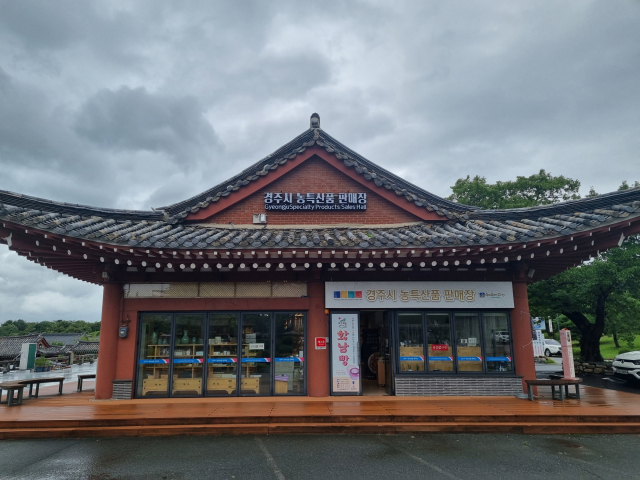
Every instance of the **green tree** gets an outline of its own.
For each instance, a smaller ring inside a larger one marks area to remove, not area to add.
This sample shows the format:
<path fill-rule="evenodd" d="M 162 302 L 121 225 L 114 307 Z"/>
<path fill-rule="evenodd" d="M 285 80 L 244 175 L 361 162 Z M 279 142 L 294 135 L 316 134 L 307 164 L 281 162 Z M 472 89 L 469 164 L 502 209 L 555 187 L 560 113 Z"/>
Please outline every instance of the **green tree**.
<path fill-rule="evenodd" d="M 6 320 L 0 327 L 0 336 L 8 336 L 23 335 L 31 333 L 40 333 L 44 334 L 61 333 L 85 333 L 92 334 L 100 331 L 100 322 L 88 322 L 81 320 L 69 321 L 71 320 L 62 320 L 35 322 L 29 322 L 21 320 Z"/>
<path fill-rule="evenodd" d="M 526 177 L 519 175 L 515 181 L 499 181 L 494 184 L 488 184 L 485 177 L 475 176 L 472 180 L 469 176 L 457 180 L 452 189 L 453 193 L 447 198 L 456 202 L 480 207 L 484 209 L 496 209 L 519 208 L 550 204 L 567 200 L 580 198 L 579 193 L 580 181 L 560 176 L 555 177 L 541 168 L 539 173 Z"/>
<path fill-rule="evenodd" d="M 614 293 L 607 305 L 605 333 L 613 337 L 615 347 L 621 350 L 620 340 L 624 341 L 629 349 L 633 348 L 634 339 L 636 333 L 640 333 L 640 300 L 627 292 L 623 292 L 622 294 Z"/>
<path fill-rule="evenodd" d="M 529 287 L 529 299 L 531 312 L 534 316 L 555 317 L 560 314 L 571 320 L 578 332 L 582 358 L 586 361 L 602 361 L 599 344 L 606 327 L 608 315 L 615 325 L 617 315 L 627 315 L 629 310 L 636 303 L 629 299 L 637 299 L 640 291 L 640 243 L 637 238 L 633 237 L 626 240 L 622 247 L 610 250 L 591 262 L 561 273 L 549 279 L 537 282 Z"/>

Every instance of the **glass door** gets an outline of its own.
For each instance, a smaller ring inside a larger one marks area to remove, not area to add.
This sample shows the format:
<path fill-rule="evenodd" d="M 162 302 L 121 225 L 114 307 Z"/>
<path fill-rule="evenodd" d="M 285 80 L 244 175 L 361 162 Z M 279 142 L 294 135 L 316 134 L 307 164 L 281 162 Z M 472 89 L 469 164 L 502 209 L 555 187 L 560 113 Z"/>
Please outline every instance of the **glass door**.
<path fill-rule="evenodd" d="M 209 331 L 207 345 L 207 373 L 206 394 L 228 396 L 237 394 L 238 346 L 238 313 L 226 313 L 224 314 L 210 314 L 209 319 Z"/>
<path fill-rule="evenodd" d="M 194 396 L 202 394 L 204 347 L 204 336 L 205 314 L 176 314 L 175 316 L 172 388 L 172 396 Z"/>
<path fill-rule="evenodd" d="M 482 316 L 484 331 L 484 342 L 487 367 L 487 372 L 509 372 L 513 370 L 512 354 L 510 338 L 508 317 L 505 312 L 497 312 L 495 313 L 484 313 Z"/>
<path fill-rule="evenodd" d="M 394 357 L 393 338 L 391 324 L 391 313 L 388 311 L 384 311 L 383 316 L 383 327 L 381 333 L 381 353 L 383 354 L 384 362 L 385 391 L 389 395 L 394 395 L 394 374 L 393 365 Z"/>
<path fill-rule="evenodd" d="M 138 370 L 136 392 L 136 396 L 140 397 L 147 396 L 168 396 L 168 391 L 170 347 L 172 314 L 143 314 L 140 323 Z"/>
<path fill-rule="evenodd" d="M 241 336 L 242 340 L 241 350 L 240 394 L 245 395 L 271 395 L 271 314 L 265 313 L 249 313 L 242 315 Z"/>
<path fill-rule="evenodd" d="M 459 313 L 454 313 L 455 330 L 456 338 L 457 360 L 458 372 L 483 372 L 483 364 L 480 331 L 479 317 L 477 313 L 472 313 L 463 312 Z"/>
<path fill-rule="evenodd" d="M 398 328 L 400 372 L 425 372 L 424 338 L 423 327 L 423 317 L 422 313 L 398 313 Z"/>
<path fill-rule="evenodd" d="M 450 315 L 447 313 L 426 313 L 426 320 L 428 347 L 427 353 L 428 357 L 428 368 L 430 372 L 454 372 L 454 360 Z"/>
<path fill-rule="evenodd" d="M 304 394 L 304 337 L 305 327 L 304 323 L 305 317 L 303 313 L 275 313 L 275 320 L 274 376 L 274 394 Z"/>

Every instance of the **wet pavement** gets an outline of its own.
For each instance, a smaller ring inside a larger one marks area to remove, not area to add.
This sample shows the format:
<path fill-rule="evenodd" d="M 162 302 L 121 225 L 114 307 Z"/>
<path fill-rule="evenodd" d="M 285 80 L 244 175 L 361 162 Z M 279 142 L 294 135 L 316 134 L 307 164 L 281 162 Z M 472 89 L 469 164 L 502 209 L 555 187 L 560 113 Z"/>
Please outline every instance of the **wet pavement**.
<path fill-rule="evenodd" d="M 37 440 L 0 441 L 0 477 L 4 479 L 177 479 L 200 478 L 231 479 L 387 479 L 391 478 L 414 479 L 547 479 L 551 478 L 576 479 L 600 478 L 609 479 L 640 479 L 640 435 L 564 435 L 462 434 L 417 434 L 413 435 L 343 435 L 216 436 L 188 437 Z"/>
<path fill-rule="evenodd" d="M 80 374 L 95 374 L 97 367 L 97 360 L 93 364 L 87 363 L 79 365 L 72 365 L 71 368 L 58 369 L 47 372 L 38 372 L 26 370 L 21 371 L 15 369 L 3 374 L 0 374 L 0 382 L 14 381 L 19 380 L 40 378 L 59 377 L 64 376 L 65 379 L 63 383 L 77 383 L 77 376 Z"/>
<path fill-rule="evenodd" d="M 640 395 L 640 384 L 632 384 L 612 376 L 594 375 L 585 374 L 581 377 L 584 385 L 596 387 L 605 389 L 621 391 Z M 556 364 L 546 364 L 536 363 L 535 368 L 536 368 L 537 378 L 542 379 L 547 378 L 551 374 L 563 374 L 562 365 L 562 358 L 552 358 Z"/>

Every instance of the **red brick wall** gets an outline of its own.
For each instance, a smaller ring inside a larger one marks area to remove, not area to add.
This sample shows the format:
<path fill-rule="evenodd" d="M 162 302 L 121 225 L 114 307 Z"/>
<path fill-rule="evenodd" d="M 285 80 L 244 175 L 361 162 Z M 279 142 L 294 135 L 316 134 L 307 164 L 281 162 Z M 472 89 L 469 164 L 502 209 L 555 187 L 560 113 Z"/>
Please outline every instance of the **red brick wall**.
<path fill-rule="evenodd" d="M 252 223 L 252 215 L 258 213 L 267 213 L 268 225 L 312 225 L 335 224 L 390 224 L 419 221 L 417 217 L 386 200 L 371 190 L 345 175 L 321 159 L 312 158 L 283 177 L 247 198 L 208 218 L 205 222 L 224 224 L 230 222 L 239 225 Z M 282 193 L 287 192 L 298 193 L 324 193 L 328 192 L 339 193 L 348 192 L 367 193 L 367 211 L 296 211 L 292 212 L 268 211 L 264 209 L 264 192 Z"/>

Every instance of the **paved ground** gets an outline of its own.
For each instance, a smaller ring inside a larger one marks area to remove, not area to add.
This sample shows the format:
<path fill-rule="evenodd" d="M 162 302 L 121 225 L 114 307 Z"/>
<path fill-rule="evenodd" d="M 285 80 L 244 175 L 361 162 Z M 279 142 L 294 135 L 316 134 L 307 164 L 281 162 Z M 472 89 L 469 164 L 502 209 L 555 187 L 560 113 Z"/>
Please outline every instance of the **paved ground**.
<path fill-rule="evenodd" d="M 620 380 L 611 376 L 593 375 L 587 375 L 582 376 L 584 385 L 613 390 L 623 391 L 629 393 L 640 394 L 640 385 L 630 384 L 622 380 Z M 556 364 L 548 364 L 536 363 L 535 367 L 538 378 L 547 378 L 549 374 L 553 374 L 555 373 L 562 374 L 562 359 L 559 357 L 552 357 Z"/>
<path fill-rule="evenodd" d="M 186 437 L 0 441 L 0 479 L 11 479 L 169 479 L 205 478 L 228 479 L 365 479 L 369 480 L 398 478 L 407 479 L 547 479 L 551 478 L 578 479 L 600 478 L 613 479 L 640 479 L 640 435 L 571 435 L 543 436 L 482 434 L 385 435 L 350 436 L 254 436 Z"/>
<path fill-rule="evenodd" d="M 97 367 L 97 361 L 92 364 L 86 363 L 79 365 L 73 365 L 69 368 L 49 371 L 50 372 L 37 372 L 13 370 L 9 372 L 0 375 L 0 382 L 28 379 L 65 376 L 64 383 L 77 383 L 77 375 L 82 374 L 95 374 Z"/>

